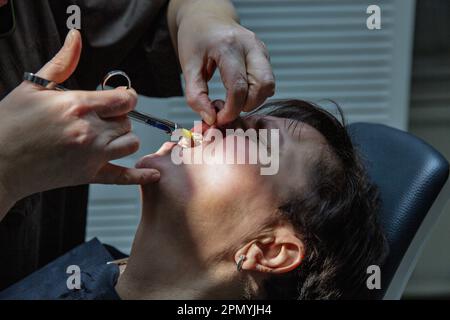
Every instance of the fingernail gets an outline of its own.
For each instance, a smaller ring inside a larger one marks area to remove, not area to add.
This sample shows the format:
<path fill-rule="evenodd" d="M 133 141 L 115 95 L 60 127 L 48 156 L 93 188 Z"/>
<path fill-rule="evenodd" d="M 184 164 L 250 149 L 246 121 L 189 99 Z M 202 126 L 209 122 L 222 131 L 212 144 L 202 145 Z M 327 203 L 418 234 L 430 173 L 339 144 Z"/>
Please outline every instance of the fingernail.
<path fill-rule="evenodd" d="M 67 35 L 64 43 L 64 46 L 69 45 L 71 45 L 75 38 L 75 35 L 77 31 L 75 29 L 71 29 Z"/>
<path fill-rule="evenodd" d="M 201 110 L 200 115 L 205 122 L 209 125 L 213 125 L 215 122 L 215 117 L 212 116 L 208 113 L 204 111 L 202 111 Z"/>

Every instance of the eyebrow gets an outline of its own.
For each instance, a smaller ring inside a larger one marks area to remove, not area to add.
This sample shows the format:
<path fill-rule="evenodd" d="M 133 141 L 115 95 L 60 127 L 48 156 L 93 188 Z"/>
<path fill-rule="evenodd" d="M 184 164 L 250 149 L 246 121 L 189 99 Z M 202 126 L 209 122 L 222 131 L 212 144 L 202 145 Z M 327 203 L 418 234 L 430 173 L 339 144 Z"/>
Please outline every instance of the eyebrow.
<path fill-rule="evenodd" d="M 280 130 L 284 128 L 288 136 L 297 141 L 300 142 L 302 129 L 305 123 L 305 122 L 296 119 L 273 116 L 270 116 L 274 118 L 269 118 L 270 115 L 261 115 L 255 122 L 255 124 L 260 125 L 264 128 L 267 128 L 267 122 L 274 122 L 277 120 L 283 120 L 283 126 L 276 126 Z M 240 118 L 244 121 L 251 119 L 246 118 L 251 116 L 252 115 L 246 116 Z M 282 136 L 279 137 L 282 139 Z"/>
<path fill-rule="evenodd" d="M 283 123 L 284 123 L 284 127 L 287 131 L 288 134 L 293 138 L 300 139 L 301 133 L 301 129 L 303 126 L 304 122 L 295 119 L 289 118 L 280 117 L 274 116 L 270 116 L 280 120 L 284 120 Z M 264 124 L 268 122 L 273 122 L 276 120 L 268 117 L 271 115 L 256 115 L 250 114 L 239 118 L 241 119 L 239 120 L 244 122 L 248 121 L 252 121 L 250 119 L 250 117 L 254 116 L 258 116 L 258 118 L 254 123 L 255 125 L 260 126 L 267 129 L 267 125 Z M 296 134 L 297 129 L 300 124 L 300 130 L 298 130 L 298 137 Z M 293 129 L 291 133 L 291 128 L 293 128 Z"/>

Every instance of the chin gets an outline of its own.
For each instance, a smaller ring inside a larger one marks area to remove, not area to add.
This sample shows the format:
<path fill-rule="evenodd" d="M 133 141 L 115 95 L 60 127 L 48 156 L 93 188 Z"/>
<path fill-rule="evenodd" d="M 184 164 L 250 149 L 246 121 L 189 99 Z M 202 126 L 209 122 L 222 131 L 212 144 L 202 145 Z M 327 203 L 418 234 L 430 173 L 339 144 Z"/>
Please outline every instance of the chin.
<path fill-rule="evenodd" d="M 176 166 L 174 164 L 172 168 L 168 168 L 167 166 L 153 167 L 161 171 L 161 179 L 156 183 L 152 183 L 141 186 L 143 204 L 149 207 L 163 206 L 169 209 L 174 208 L 174 206 L 179 206 L 180 202 L 186 203 L 186 202 L 190 197 L 190 193 L 192 189 L 187 178 L 182 166 Z"/>

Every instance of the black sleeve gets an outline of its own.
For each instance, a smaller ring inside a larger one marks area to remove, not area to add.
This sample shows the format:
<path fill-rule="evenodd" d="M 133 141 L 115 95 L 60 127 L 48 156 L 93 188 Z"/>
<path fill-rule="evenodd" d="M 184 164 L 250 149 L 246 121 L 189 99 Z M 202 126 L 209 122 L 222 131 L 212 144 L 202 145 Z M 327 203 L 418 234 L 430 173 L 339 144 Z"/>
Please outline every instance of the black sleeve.
<path fill-rule="evenodd" d="M 50 0 L 55 20 L 63 36 L 67 33 L 66 21 L 69 16 L 66 12 L 68 5 L 77 4 L 81 10 L 81 31 L 83 38 L 83 51 L 79 66 L 74 74 L 80 88 L 89 89 L 98 85 L 105 74 L 109 71 L 115 69 L 120 69 L 128 73 L 131 78 L 133 86 L 140 94 L 159 97 L 177 96 L 182 94 L 180 82 L 180 67 L 170 37 L 167 24 L 166 13 L 168 4 L 168 0 L 153 0 L 149 1 L 139 0 L 124 1 L 120 0 Z"/>

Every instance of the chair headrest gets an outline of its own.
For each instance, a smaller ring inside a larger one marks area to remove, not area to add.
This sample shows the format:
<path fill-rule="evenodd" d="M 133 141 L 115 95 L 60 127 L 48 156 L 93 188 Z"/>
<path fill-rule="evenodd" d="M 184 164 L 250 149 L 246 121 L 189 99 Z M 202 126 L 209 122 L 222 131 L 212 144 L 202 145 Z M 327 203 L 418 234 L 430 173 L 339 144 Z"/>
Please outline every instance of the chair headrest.
<path fill-rule="evenodd" d="M 380 214 L 380 220 L 388 241 L 390 249 L 387 259 L 382 267 L 382 289 L 379 293 L 379 297 L 383 296 L 414 236 L 446 181 L 449 173 L 449 165 L 447 160 L 435 149 L 420 139 L 408 133 L 384 125 L 365 123 L 355 123 L 348 126 L 348 131 L 356 147 L 359 151 L 367 168 L 369 176 L 379 189 L 382 202 L 382 206 Z"/>

